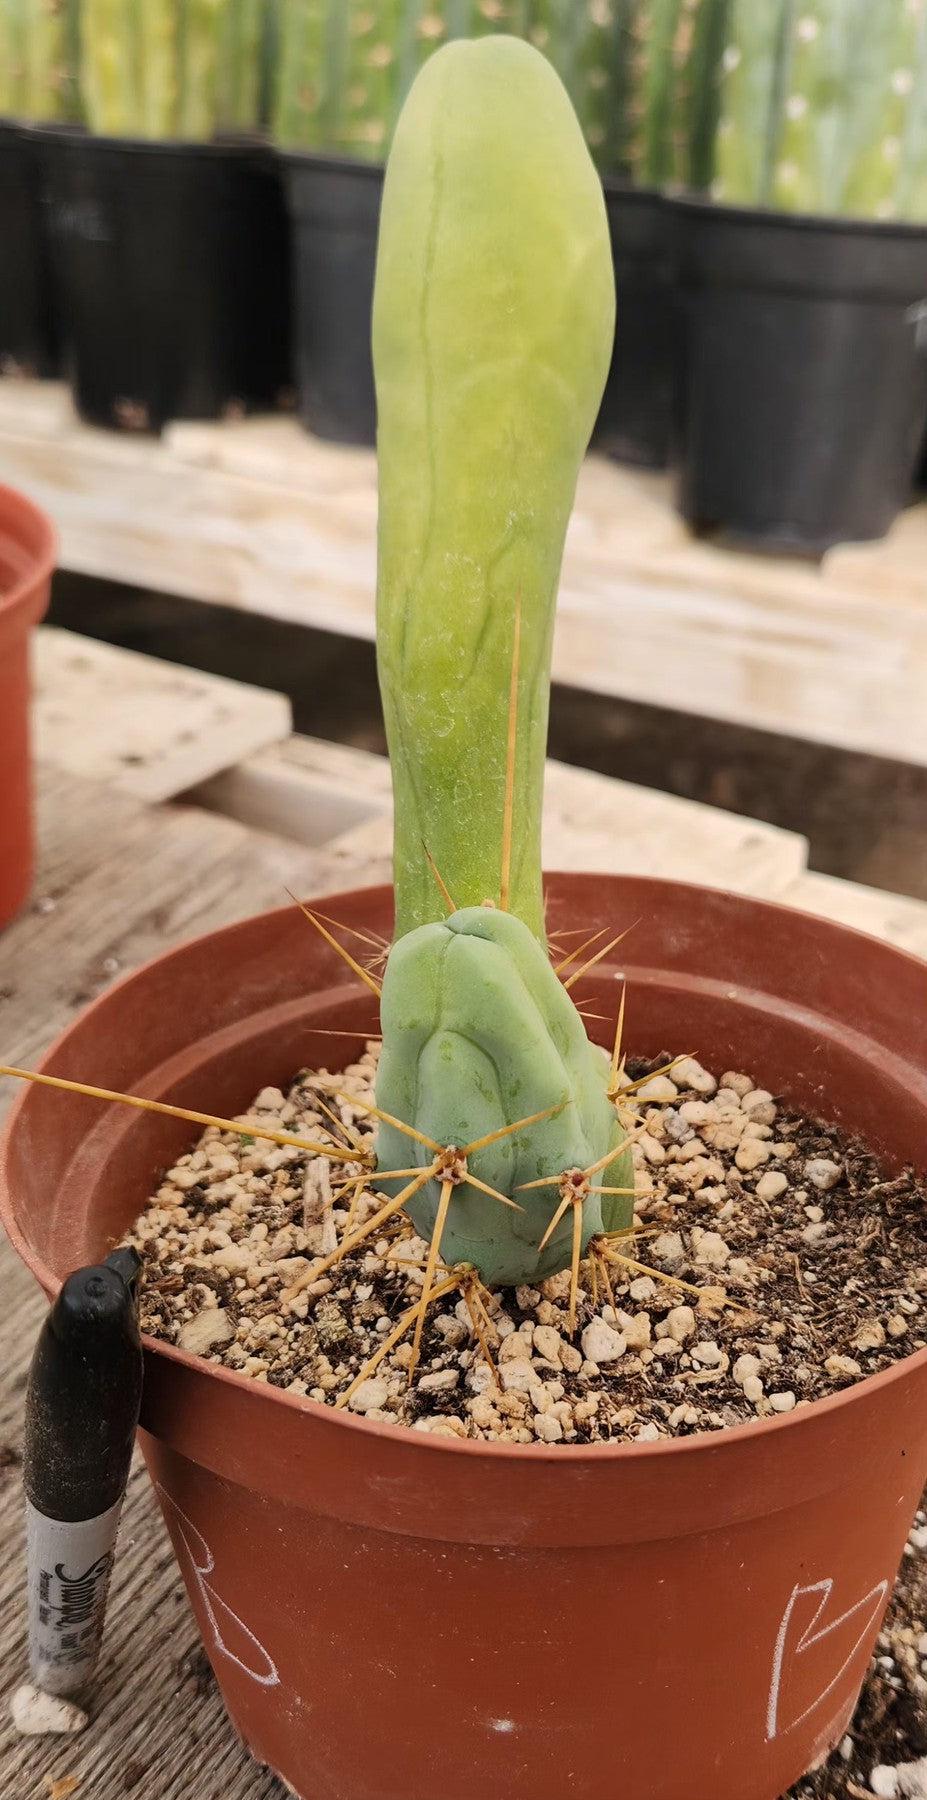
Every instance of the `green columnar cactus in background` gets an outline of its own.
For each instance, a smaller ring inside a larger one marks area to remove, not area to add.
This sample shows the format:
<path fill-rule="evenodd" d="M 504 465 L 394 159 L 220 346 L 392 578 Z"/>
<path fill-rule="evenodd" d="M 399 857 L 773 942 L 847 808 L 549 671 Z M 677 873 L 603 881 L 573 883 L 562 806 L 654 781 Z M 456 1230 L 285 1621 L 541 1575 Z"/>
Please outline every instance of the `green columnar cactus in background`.
<path fill-rule="evenodd" d="M 218 130 L 255 128 L 259 120 L 266 0 L 80 0 L 80 83 L 88 125 L 98 134 L 156 139 L 206 140 Z"/>
<path fill-rule="evenodd" d="M 488 1282 L 524 1281 L 569 1262 L 572 1216 L 539 1248 L 558 1199 L 555 1188 L 519 1191 L 522 1183 L 600 1164 L 596 1185 L 628 1188 L 630 1170 L 613 1104 L 606 1096 L 607 1066 L 547 959 L 541 894 L 540 829 L 553 619 L 565 532 L 578 474 L 610 361 L 614 316 L 613 276 L 602 193 L 565 90 L 545 59 L 522 41 L 503 37 L 445 47 L 418 76 L 399 123 L 386 175 L 375 294 L 373 336 L 379 419 L 378 656 L 394 783 L 397 938 L 388 961 L 382 995 L 383 1049 L 377 1088 L 379 1106 L 441 1146 L 463 1146 L 540 1112 L 550 1115 L 473 1153 L 442 1219 L 441 1255 L 474 1264 Z M 411 1163 L 429 1168 L 431 1152 L 386 1122 L 378 1135 L 378 1183 Z M 628 1212 L 629 1199 L 588 1192 L 582 1207 L 582 1241 Z M 425 1234 L 433 1232 L 443 1186 L 439 1171 L 408 1199 L 407 1209 Z M 429 855 L 458 907 L 448 918 Z M 517 1203 L 514 1209 L 479 1188 L 480 1181 Z"/>
<path fill-rule="evenodd" d="M 728 0 L 613 0 L 617 37 L 613 113 L 619 124 L 605 164 L 650 187 L 671 184 L 703 185 L 706 149 L 717 92 L 716 70 L 723 34 L 721 27 Z"/>
<path fill-rule="evenodd" d="M 252 131 L 262 118 L 266 72 L 267 43 L 270 25 L 270 11 L 266 0 L 231 0 L 224 13 L 224 28 L 219 48 L 219 66 L 216 111 L 219 128 L 230 131 Z"/>
<path fill-rule="evenodd" d="M 138 47 L 139 101 L 142 112 L 141 136 L 162 140 L 177 135 L 178 106 L 179 22 L 176 0 L 147 0 L 138 10 Z"/>
<path fill-rule="evenodd" d="M 781 95 L 788 21 L 788 0 L 767 0 L 758 7 L 753 0 L 733 0 L 728 40 L 722 55 L 721 107 L 717 134 L 713 191 L 716 198 L 733 203 L 764 203 L 770 194 L 777 146 L 777 96 Z"/>
<path fill-rule="evenodd" d="M 913 84 L 903 134 L 897 194 L 897 215 L 900 219 L 923 222 L 927 220 L 927 5 L 922 5 L 918 23 L 918 33 L 912 72 Z"/>
<path fill-rule="evenodd" d="M 80 15 L 80 84 L 86 118 L 91 130 L 101 135 L 124 136 L 144 135 L 144 118 L 149 109 L 142 104 L 138 71 L 136 8 L 121 0 L 82 0 Z"/>
<path fill-rule="evenodd" d="M 816 0 L 812 8 L 798 7 L 788 35 L 785 87 L 771 195 L 773 205 L 793 210 L 885 216 L 894 213 L 902 135 L 912 88 L 917 32 L 915 13 L 906 0 L 892 0 L 874 7 L 865 0 Z"/>
<path fill-rule="evenodd" d="M 442 44 L 458 37 L 477 37 L 489 32 L 523 31 L 528 0 L 383 0 L 376 6 L 368 0 L 285 0 L 279 18 L 279 47 L 272 131 L 277 142 L 286 147 L 343 153 L 374 160 L 384 160 L 401 106 L 419 68 Z"/>
<path fill-rule="evenodd" d="M 65 121 L 75 118 L 77 106 L 75 78 L 76 64 L 76 0 L 0 0 L 0 117 L 37 122 Z"/>
<path fill-rule="evenodd" d="M 626 120 L 622 108 L 617 104 L 622 72 L 628 65 L 630 42 L 620 0 L 530 0 L 529 39 L 553 63 L 571 99 L 587 143 L 599 167 L 614 168 L 621 162 Z"/>
<path fill-rule="evenodd" d="M 691 18 L 691 32 L 679 85 L 679 93 L 683 122 L 683 153 L 675 171 L 677 178 L 695 191 L 705 191 L 710 187 L 714 168 L 714 150 L 720 105 L 721 60 L 726 40 L 729 0 L 695 0 L 694 13 Z"/>
<path fill-rule="evenodd" d="M 218 128 L 218 89 L 220 54 L 230 0 L 184 0 L 182 23 L 182 60 L 180 70 L 180 98 L 177 122 L 177 135 L 184 140 L 207 140 Z"/>
<path fill-rule="evenodd" d="M 733 0 L 729 40 L 723 55 L 722 109 L 717 141 L 715 196 L 725 201 L 768 205 L 785 210 L 881 218 L 910 214 L 924 156 L 918 126 L 927 102 L 924 63 L 925 0 L 772 0 L 763 8 L 751 0 Z"/>

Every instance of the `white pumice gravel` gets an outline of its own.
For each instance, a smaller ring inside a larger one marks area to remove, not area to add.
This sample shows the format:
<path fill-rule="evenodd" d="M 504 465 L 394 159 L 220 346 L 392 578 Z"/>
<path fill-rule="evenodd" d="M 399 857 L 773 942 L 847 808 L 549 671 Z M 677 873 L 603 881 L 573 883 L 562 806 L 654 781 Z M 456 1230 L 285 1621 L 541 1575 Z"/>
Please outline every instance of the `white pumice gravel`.
<path fill-rule="evenodd" d="M 493 1366 L 487 1364 L 462 1296 L 450 1292 L 428 1316 L 412 1385 L 408 1337 L 368 1369 L 398 1319 L 421 1293 L 427 1245 L 399 1220 L 312 1280 L 314 1261 L 334 1249 L 346 1231 L 349 1199 L 338 1188 L 349 1167 L 242 1133 L 209 1129 L 165 1175 L 131 1236 L 144 1257 L 140 1299 L 144 1330 L 251 1379 L 282 1390 L 296 1403 L 334 1404 L 351 1389 L 347 1411 L 357 1419 L 401 1423 L 432 1434 L 565 1446 L 610 1442 L 647 1443 L 784 1415 L 881 1369 L 927 1342 L 927 1234 L 923 1191 L 910 1176 L 888 1176 L 866 1149 L 790 1111 L 748 1071 L 711 1072 L 688 1057 L 644 1081 L 633 1105 L 644 1130 L 633 1151 L 639 1188 L 631 1256 L 653 1272 L 617 1262 L 595 1301 L 584 1269 L 575 1334 L 568 1323 L 570 1272 L 489 1297 Z M 378 1048 L 371 1044 L 359 1061 L 339 1073 L 301 1072 L 288 1092 L 267 1086 L 244 1115 L 336 1145 L 341 1127 L 370 1136 L 371 1116 L 336 1091 L 371 1100 Z M 356 1198 L 355 1223 L 370 1217 L 379 1202 L 366 1189 Z"/>
<path fill-rule="evenodd" d="M 19 1734 L 25 1736 L 73 1736 L 83 1731 L 88 1723 L 88 1714 L 68 1699 L 50 1695 L 31 1683 L 23 1683 L 13 1691 L 10 1701 L 10 1712 L 13 1725 Z"/>

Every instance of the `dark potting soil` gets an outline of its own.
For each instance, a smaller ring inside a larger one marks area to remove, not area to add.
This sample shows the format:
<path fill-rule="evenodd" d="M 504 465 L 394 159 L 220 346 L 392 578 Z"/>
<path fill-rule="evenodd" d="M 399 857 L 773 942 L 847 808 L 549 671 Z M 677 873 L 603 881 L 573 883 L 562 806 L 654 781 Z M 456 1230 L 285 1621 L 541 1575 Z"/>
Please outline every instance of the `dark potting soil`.
<path fill-rule="evenodd" d="M 568 1329 L 569 1273 L 497 1294 L 450 1290 L 428 1312 L 413 1380 L 411 1328 L 383 1354 L 400 1318 L 421 1296 L 428 1246 L 398 1214 L 340 1260 L 329 1263 L 341 1240 L 383 1204 L 367 1187 L 341 1190 L 352 1169 L 336 1155 L 347 1131 L 369 1139 L 377 1046 L 373 1046 L 345 1073 L 302 1072 L 287 1095 L 265 1088 L 246 1118 L 333 1145 L 331 1162 L 265 1139 L 212 1129 L 169 1171 L 132 1235 L 144 1259 L 140 1306 L 144 1330 L 258 1380 L 393 1423 L 467 1437 L 574 1444 L 642 1440 L 714 1430 L 793 1410 L 877 1371 L 927 1344 L 927 1193 L 911 1172 L 890 1176 L 865 1146 L 782 1105 L 744 1073 L 729 1070 L 718 1081 L 691 1058 L 647 1079 L 623 1108 L 642 1127 L 634 1147 L 639 1189 L 634 1237 L 601 1244 L 604 1260 L 583 1265 L 575 1332 Z"/>

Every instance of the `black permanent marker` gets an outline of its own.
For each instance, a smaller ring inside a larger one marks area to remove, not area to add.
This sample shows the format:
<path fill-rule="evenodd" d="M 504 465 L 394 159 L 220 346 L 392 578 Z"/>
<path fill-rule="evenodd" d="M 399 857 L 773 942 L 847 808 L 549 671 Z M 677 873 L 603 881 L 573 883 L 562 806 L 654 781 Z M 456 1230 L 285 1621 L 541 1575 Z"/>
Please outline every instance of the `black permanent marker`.
<path fill-rule="evenodd" d="M 111 1568 L 141 1400 L 142 1356 L 134 1292 L 140 1262 L 134 1250 L 117 1250 L 102 1264 L 78 1270 L 66 1280 L 43 1325 L 32 1361 L 27 1389 L 24 1470 L 27 1511 L 27 1552 L 30 1661 L 35 1684 L 50 1694 L 69 1695 L 84 1687 L 94 1671 L 100 1648 Z"/>

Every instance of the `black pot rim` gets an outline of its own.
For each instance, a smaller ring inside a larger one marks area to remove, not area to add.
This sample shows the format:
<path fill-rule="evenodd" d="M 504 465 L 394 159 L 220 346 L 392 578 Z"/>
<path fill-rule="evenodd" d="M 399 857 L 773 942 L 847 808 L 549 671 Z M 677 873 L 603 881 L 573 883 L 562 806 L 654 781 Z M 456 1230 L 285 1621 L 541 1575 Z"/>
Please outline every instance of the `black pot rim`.
<path fill-rule="evenodd" d="M 340 154 L 274 146 L 275 153 L 285 166 L 295 169 L 311 167 L 322 173 L 357 175 L 370 180 L 382 180 L 386 168 L 383 162 Z"/>
<path fill-rule="evenodd" d="M 629 177 L 613 172 L 602 171 L 600 177 L 606 198 L 622 200 L 637 205 L 665 205 L 673 198 L 667 191 L 657 186 L 636 183 Z"/>
<path fill-rule="evenodd" d="M 927 236 L 927 223 L 899 220 L 879 220 L 856 216 L 795 212 L 762 206 L 750 207 L 716 200 L 709 196 L 686 192 L 666 195 L 667 201 L 681 213 L 697 219 L 715 216 L 723 221 L 748 227 L 755 226 L 766 228 L 776 225 L 785 230 L 840 236 L 872 236 L 885 239 L 897 238 L 911 241 Z"/>
<path fill-rule="evenodd" d="M 162 139 L 96 134 L 79 125 L 27 124 L 21 127 L 25 135 L 37 140 L 59 142 L 68 139 L 85 152 L 103 157 L 121 155 L 132 157 L 201 159 L 214 161 L 231 160 L 244 154 L 264 155 L 272 148 L 266 139 L 257 134 L 230 134 L 208 140 Z"/>

